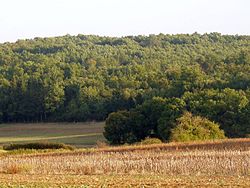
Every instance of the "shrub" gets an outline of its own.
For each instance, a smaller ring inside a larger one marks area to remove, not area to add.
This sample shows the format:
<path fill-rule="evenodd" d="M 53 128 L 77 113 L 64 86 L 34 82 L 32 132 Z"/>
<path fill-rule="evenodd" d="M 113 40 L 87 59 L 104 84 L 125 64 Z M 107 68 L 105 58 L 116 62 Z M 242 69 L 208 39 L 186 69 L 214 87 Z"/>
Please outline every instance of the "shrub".
<path fill-rule="evenodd" d="M 144 145 L 157 144 L 161 144 L 162 142 L 160 139 L 156 138 L 150 138 L 148 137 L 146 138 L 139 143 L 139 144 Z"/>
<path fill-rule="evenodd" d="M 199 116 L 193 116 L 190 112 L 186 112 L 181 118 L 177 119 L 177 126 L 171 130 L 170 140 L 173 141 L 183 141 L 200 140 L 221 139 L 225 138 L 224 131 L 219 129 L 219 125 L 206 119 Z"/>
<path fill-rule="evenodd" d="M 75 147 L 68 145 L 60 143 L 28 143 L 24 144 L 12 144 L 3 146 L 3 149 L 6 150 L 10 150 L 27 149 L 37 149 L 35 150 L 44 149 L 61 149 L 74 150 L 75 148 Z"/>

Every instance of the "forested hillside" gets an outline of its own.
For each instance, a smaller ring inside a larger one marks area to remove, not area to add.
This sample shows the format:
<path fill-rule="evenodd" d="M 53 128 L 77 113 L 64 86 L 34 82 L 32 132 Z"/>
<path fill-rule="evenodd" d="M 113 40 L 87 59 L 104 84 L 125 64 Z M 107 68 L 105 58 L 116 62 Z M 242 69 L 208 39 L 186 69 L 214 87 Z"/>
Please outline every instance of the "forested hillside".
<path fill-rule="evenodd" d="M 8 43 L 0 44 L 0 122 L 26 122 L 49 121 L 71 121 L 104 120 L 109 113 L 120 110 L 131 109 L 155 97 L 160 97 L 165 100 L 170 101 L 180 100 L 186 110 L 219 123 L 223 129 L 230 127 L 230 131 L 226 132 L 228 136 L 241 136 L 249 133 L 250 123 L 250 36 L 226 35 L 215 33 L 201 35 L 196 33 L 190 35 L 186 34 L 170 35 L 131 36 L 119 38 L 80 35 L 49 38 L 36 38 L 32 40 L 20 40 L 15 43 Z"/>

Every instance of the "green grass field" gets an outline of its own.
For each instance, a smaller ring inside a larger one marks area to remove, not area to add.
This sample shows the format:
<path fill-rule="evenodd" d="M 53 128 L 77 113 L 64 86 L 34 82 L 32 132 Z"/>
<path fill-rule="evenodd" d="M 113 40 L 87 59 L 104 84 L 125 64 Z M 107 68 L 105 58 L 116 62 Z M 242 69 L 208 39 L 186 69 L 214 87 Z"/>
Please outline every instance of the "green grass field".
<path fill-rule="evenodd" d="M 19 143 L 38 142 L 42 141 L 43 142 L 58 142 L 73 145 L 77 147 L 91 147 L 95 145 L 97 141 L 104 141 L 103 132 L 104 122 L 89 122 L 87 123 L 45 123 L 11 124 L 0 124 L 0 145 L 12 143 Z"/>

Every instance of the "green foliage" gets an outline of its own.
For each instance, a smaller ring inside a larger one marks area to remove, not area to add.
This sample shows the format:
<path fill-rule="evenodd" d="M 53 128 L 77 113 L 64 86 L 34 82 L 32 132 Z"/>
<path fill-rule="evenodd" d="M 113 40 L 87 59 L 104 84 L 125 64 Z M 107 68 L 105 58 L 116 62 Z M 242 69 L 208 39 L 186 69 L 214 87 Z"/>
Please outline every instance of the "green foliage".
<path fill-rule="evenodd" d="M 3 121 L 3 114 L 4 113 L 0 112 L 0 123 L 4 122 Z"/>
<path fill-rule="evenodd" d="M 16 144 L 4 145 L 3 148 L 4 150 L 8 150 L 31 149 L 39 150 L 41 149 L 45 150 L 43 149 L 63 149 L 72 150 L 76 149 L 72 146 L 60 143 L 29 143 L 25 144 Z"/>
<path fill-rule="evenodd" d="M 183 116 L 177 119 L 177 126 L 171 130 L 170 141 L 181 141 L 202 140 L 221 139 L 225 138 L 224 131 L 223 131 L 219 129 L 219 125 L 206 119 L 199 116 L 192 116 L 192 114 L 188 112 L 186 112 Z"/>
<path fill-rule="evenodd" d="M 225 131 L 226 135 L 230 137 L 241 137 L 245 135 L 250 126 L 250 122 L 248 116 L 249 116 L 247 108 L 249 104 L 249 99 L 244 91 L 226 88 L 222 90 L 205 90 L 194 93 L 189 92 L 184 94 L 183 98 L 186 102 L 189 107 L 190 111 L 194 114 L 201 115 L 221 124 L 221 128 Z"/>
<path fill-rule="evenodd" d="M 56 121 L 70 121 L 105 120 L 110 113 L 125 110 L 129 111 L 129 127 L 130 140 L 140 140 L 150 135 L 155 135 L 164 140 L 168 140 L 171 129 L 175 126 L 177 118 L 186 110 L 219 123 L 228 137 L 241 137 L 249 134 L 250 124 L 249 116 L 250 56 L 250 36 L 222 35 L 218 33 L 203 34 L 193 33 L 195 34 L 166 35 L 162 34 L 146 36 L 111 37 L 87 36 L 83 35 L 46 38 L 36 38 L 32 40 L 19 40 L 15 43 L 8 43 L 0 44 L 0 122 L 33 122 Z"/>
<path fill-rule="evenodd" d="M 157 119 L 157 128 L 158 136 L 163 140 L 168 141 L 170 136 L 171 130 L 173 128 L 176 126 L 176 121 L 183 113 L 186 109 L 186 104 L 182 99 L 176 98 L 172 98 L 168 99 L 166 104 L 164 107 L 164 109 L 160 115 L 160 118 Z"/>
<path fill-rule="evenodd" d="M 154 97 L 150 100 L 145 101 L 142 105 L 138 105 L 135 109 L 138 115 L 139 114 L 143 116 L 144 120 L 143 122 L 144 126 L 141 130 L 137 130 L 139 131 L 143 131 L 147 133 L 146 134 L 144 138 L 149 135 L 154 136 L 152 135 L 157 135 L 158 130 L 157 129 L 158 123 L 158 119 L 160 118 L 166 104 L 167 100 L 163 98 L 159 97 Z"/>
<path fill-rule="evenodd" d="M 128 122 L 129 116 L 129 112 L 125 111 L 117 111 L 119 112 L 114 112 L 110 114 L 106 120 L 106 123 L 104 129 L 104 135 L 107 140 L 112 144 L 123 144 L 125 143 L 130 139 Z"/>
<path fill-rule="evenodd" d="M 109 114 L 108 119 L 107 117 L 104 129 L 104 135 L 107 140 L 112 144 L 116 144 L 133 143 L 139 141 L 143 139 L 149 135 L 151 130 L 146 124 L 144 119 L 145 119 L 143 115 L 137 112 L 138 111 L 120 111 Z"/>
<path fill-rule="evenodd" d="M 104 135 L 108 141 L 112 144 L 117 144 L 132 143 L 140 141 L 144 143 L 144 141 L 141 141 L 145 139 L 145 143 L 147 143 L 147 138 L 155 137 L 158 141 L 160 139 L 166 141 L 177 141 L 200 140 L 214 139 L 225 138 L 224 131 L 220 130 L 218 125 L 212 122 L 205 118 L 201 118 L 200 116 L 192 116 L 192 113 L 186 112 L 188 107 L 184 100 L 177 98 L 165 99 L 158 97 L 147 101 L 133 109 L 129 111 L 120 111 L 112 113 L 109 116 L 106 120 L 106 123 Z"/>
<path fill-rule="evenodd" d="M 146 138 L 140 142 L 139 143 L 139 144 L 144 145 L 159 144 L 163 143 L 162 142 L 161 140 L 157 138 L 152 138 L 148 137 Z"/>

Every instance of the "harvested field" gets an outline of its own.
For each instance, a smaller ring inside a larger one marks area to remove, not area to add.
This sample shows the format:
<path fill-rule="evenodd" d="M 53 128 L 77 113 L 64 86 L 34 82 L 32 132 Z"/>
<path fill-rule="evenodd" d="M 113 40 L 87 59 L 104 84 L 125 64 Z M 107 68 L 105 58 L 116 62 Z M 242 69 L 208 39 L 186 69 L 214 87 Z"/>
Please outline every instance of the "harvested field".
<path fill-rule="evenodd" d="M 178 152 L 156 151 L 149 150 L 147 151 L 119 152 L 107 152 L 72 154 L 62 155 L 18 156 L 11 156 L 2 158 L 0 162 L 0 173 L 9 173 L 4 170 L 13 168 L 30 169 L 24 173 L 35 174 L 55 174 L 59 175 L 66 174 L 96 175 L 125 174 L 153 174 L 180 175 L 233 175 L 242 176 L 249 175 L 250 163 L 250 151 L 233 151 L 229 150 L 219 151 L 188 151 Z"/>
<path fill-rule="evenodd" d="M 8 179 L 12 178 L 13 187 L 17 184 L 32 185 L 44 184 L 45 186 L 64 186 L 68 185 L 73 186 L 85 185 L 94 187 L 103 186 L 109 186 L 114 187 L 120 185 L 136 187 L 147 186 L 161 187 L 170 186 L 190 186 L 215 187 L 222 186 L 226 187 L 231 186 L 248 187 L 250 178 L 250 139 L 233 139 L 224 141 L 191 143 L 176 143 L 145 146 L 131 146 L 104 148 L 102 149 L 82 150 L 71 152 L 63 152 L 35 154 L 22 154 L 14 155 L 2 154 L 0 159 L 0 181 L 7 186 Z M 29 176 L 31 181 L 26 181 Z"/>
<path fill-rule="evenodd" d="M 77 188 L 82 187 L 87 188 L 100 187 L 125 188 L 130 187 L 143 188 L 152 188 L 150 187 L 158 188 L 175 187 L 173 188 L 188 187 L 216 188 L 221 187 L 227 188 L 230 187 L 241 187 L 246 188 L 250 187 L 250 177 L 226 176 L 183 176 L 149 175 L 83 175 L 48 175 L 44 176 L 38 175 L 22 175 L 24 174 L 8 175 L 4 174 L 0 176 L 1 187 L 6 188 L 14 187 L 17 188 L 23 187 L 27 188 L 52 187 L 58 187 Z"/>

